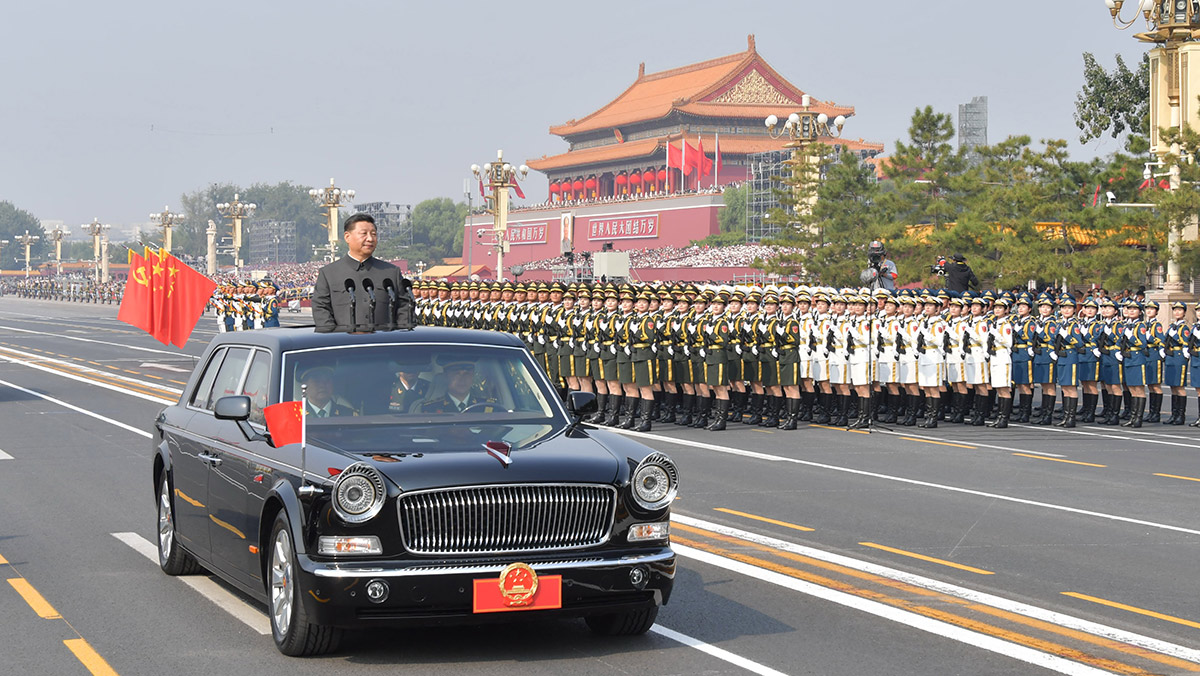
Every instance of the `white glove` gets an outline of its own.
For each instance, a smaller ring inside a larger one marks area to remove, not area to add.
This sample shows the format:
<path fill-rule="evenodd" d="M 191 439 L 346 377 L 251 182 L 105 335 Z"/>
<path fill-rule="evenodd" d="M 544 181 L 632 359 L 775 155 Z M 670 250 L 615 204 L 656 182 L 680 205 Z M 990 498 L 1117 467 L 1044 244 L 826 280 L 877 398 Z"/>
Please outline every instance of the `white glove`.
<path fill-rule="evenodd" d="M 1032 347 L 1028 348 L 1027 347 L 1027 352 L 1030 357 L 1033 357 L 1035 353 L 1034 354 L 1034 350 Z"/>
<path fill-rule="evenodd" d="M 776 359 L 778 359 L 778 353 L 776 349 L 772 348 L 771 351 L 771 356 Z"/>
<path fill-rule="evenodd" d="M 1101 351 L 1097 348 L 1093 348 L 1092 352 L 1093 354 L 1096 358 L 1100 358 L 1101 356 Z"/>
<path fill-rule="evenodd" d="M 1163 348 L 1159 348 L 1159 351 L 1158 349 L 1160 359 L 1165 359 L 1166 354 L 1165 353 L 1165 349 Z"/>
<path fill-rule="evenodd" d="M 689 346 L 685 344 L 683 350 L 684 348 L 684 355 L 690 358 L 691 354 L 690 346 Z"/>
<path fill-rule="evenodd" d="M 1183 351 L 1183 353 L 1186 359 L 1190 359 L 1191 358 L 1191 354 L 1189 349 L 1185 348 Z"/>
<path fill-rule="evenodd" d="M 625 354 L 628 356 L 631 355 L 631 349 L 627 344 L 623 349 Z"/>
<path fill-rule="evenodd" d="M 777 334 L 782 336 L 784 333 L 784 327 L 781 325 L 777 324 L 775 328 L 775 331 Z"/>
<path fill-rule="evenodd" d="M 668 353 L 670 356 L 674 356 L 675 352 L 674 347 L 673 345 L 668 345 L 667 348 Z"/>
<path fill-rule="evenodd" d="M 707 325 L 704 329 L 705 333 L 711 335 L 713 332 L 713 326 L 711 325 Z"/>
<path fill-rule="evenodd" d="M 610 350 L 611 354 L 617 354 L 617 350 L 616 345 L 612 345 L 611 347 L 610 345 Z"/>
<path fill-rule="evenodd" d="M 1058 353 L 1052 350 L 1049 354 L 1052 361 L 1058 361 L 1059 358 Z"/>
<path fill-rule="evenodd" d="M 1105 326 L 1105 335 L 1111 336 L 1113 332 L 1111 326 Z"/>
<path fill-rule="evenodd" d="M 545 342 L 545 338 L 544 334 L 539 334 L 538 337 L 537 342 L 542 345 L 544 345 L 546 341 Z"/>
<path fill-rule="evenodd" d="M 741 355 L 744 353 L 740 344 L 735 344 L 734 348 L 736 354 Z"/>
<path fill-rule="evenodd" d="M 706 349 L 702 348 L 701 348 L 699 352 L 699 354 L 702 359 L 707 357 L 707 353 Z"/>
<path fill-rule="evenodd" d="M 756 345 L 753 345 L 751 349 L 752 355 L 756 356 L 756 358 L 759 354 L 758 349 Z"/>
<path fill-rule="evenodd" d="M 1115 351 L 1115 356 L 1118 362 L 1123 362 L 1123 354 L 1121 351 L 1117 351 L 1116 353 Z"/>

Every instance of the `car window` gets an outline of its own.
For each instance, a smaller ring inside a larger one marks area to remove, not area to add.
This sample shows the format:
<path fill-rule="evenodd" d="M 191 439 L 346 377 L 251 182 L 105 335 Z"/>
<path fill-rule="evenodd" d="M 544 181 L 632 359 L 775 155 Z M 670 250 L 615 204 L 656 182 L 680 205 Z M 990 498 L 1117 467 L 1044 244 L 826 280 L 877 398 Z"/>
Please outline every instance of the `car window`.
<path fill-rule="evenodd" d="M 238 386 L 250 355 L 250 350 L 246 348 L 230 348 L 218 371 L 210 394 L 204 408 L 211 410 L 217 400 L 223 397 L 238 394 Z"/>
<path fill-rule="evenodd" d="M 206 407 L 216 376 L 226 352 L 224 347 L 214 352 L 189 403 L 193 406 L 202 408 Z"/>
<path fill-rule="evenodd" d="M 254 354 L 246 379 L 245 384 L 242 389 L 242 394 L 249 396 L 251 401 L 251 410 L 249 420 L 260 424 L 265 424 L 263 410 L 267 404 L 271 363 L 270 353 L 259 349 Z"/>

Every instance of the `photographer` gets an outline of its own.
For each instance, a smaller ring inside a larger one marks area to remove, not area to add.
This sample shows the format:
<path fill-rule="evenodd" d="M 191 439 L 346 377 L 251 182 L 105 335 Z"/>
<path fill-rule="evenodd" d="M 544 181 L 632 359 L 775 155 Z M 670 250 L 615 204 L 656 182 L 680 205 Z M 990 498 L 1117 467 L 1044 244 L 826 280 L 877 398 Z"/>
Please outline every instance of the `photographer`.
<path fill-rule="evenodd" d="M 980 282 L 973 271 L 967 264 L 964 256 L 960 252 L 952 255 L 952 261 L 945 266 L 946 283 L 945 288 L 950 291 L 965 292 L 970 288 L 979 289 Z"/>
<path fill-rule="evenodd" d="M 891 260 L 886 258 L 886 251 L 882 242 L 875 240 L 869 244 L 868 251 L 869 268 L 863 271 L 860 275 L 861 284 L 873 290 L 881 288 L 891 290 L 895 290 L 895 282 L 898 276 L 895 263 Z"/>

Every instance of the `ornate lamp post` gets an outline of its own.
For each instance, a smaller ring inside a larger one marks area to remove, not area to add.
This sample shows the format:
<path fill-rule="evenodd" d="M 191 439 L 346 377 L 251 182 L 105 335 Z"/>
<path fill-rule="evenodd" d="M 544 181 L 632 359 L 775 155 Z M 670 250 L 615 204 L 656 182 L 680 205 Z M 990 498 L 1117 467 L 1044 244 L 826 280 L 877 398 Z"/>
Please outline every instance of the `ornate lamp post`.
<path fill-rule="evenodd" d="M 328 219 L 326 227 L 328 228 L 328 252 L 325 259 L 330 262 L 336 260 L 337 243 L 340 235 L 337 230 L 339 210 L 341 206 L 350 204 L 355 196 L 355 190 L 337 188 L 332 177 L 328 188 L 312 189 L 308 192 L 317 205 L 328 210 Z"/>
<path fill-rule="evenodd" d="M 97 284 L 107 280 L 107 255 L 102 256 L 102 241 L 107 244 L 107 232 L 111 227 L 107 224 L 101 224 L 96 218 L 91 223 L 80 226 L 93 239 L 93 247 L 94 277 Z"/>
<path fill-rule="evenodd" d="M 417 261 L 416 265 L 418 272 L 418 279 L 423 279 L 423 273 L 426 267 L 426 263 L 423 261 Z"/>
<path fill-rule="evenodd" d="M 240 257 L 240 253 L 242 245 L 242 219 L 251 217 L 257 209 L 257 204 L 239 201 L 239 195 L 235 193 L 233 202 L 220 203 L 215 205 L 222 216 L 231 219 L 232 223 L 234 266 L 239 273 L 243 263 Z"/>
<path fill-rule="evenodd" d="M 1179 144 L 1164 146 L 1160 133 L 1161 128 L 1178 129 L 1185 122 L 1191 122 L 1193 127 L 1200 128 L 1200 109 L 1193 95 L 1183 96 L 1181 92 L 1194 91 L 1200 80 L 1195 71 L 1200 63 L 1189 65 L 1188 61 L 1200 59 L 1200 5 L 1187 0 L 1139 0 L 1134 14 L 1128 21 L 1120 15 L 1127 0 L 1104 0 L 1116 28 L 1124 30 L 1137 24 L 1139 12 L 1148 30 L 1134 35 L 1137 40 L 1156 46 L 1150 51 L 1150 134 L 1151 150 L 1167 168 L 1170 191 L 1180 187 L 1180 171 L 1177 164 L 1164 162 L 1165 155 L 1180 156 Z M 1181 234 L 1177 223 L 1169 223 L 1167 269 L 1164 290 L 1169 297 L 1184 291 L 1179 262 Z"/>
<path fill-rule="evenodd" d="M 171 253 L 171 236 L 172 228 L 181 224 L 186 217 L 185 214 L 172 212 L 165 205 L 163 213 L 153 213 L 149 215 L 150 221 L 160 227 L 164 229 L 164 236 L 162 249 L 167 253 Z"/>
<path fill-rule="evenodd" d="M 825 113 L 814 114 L 810 111 L 811 97 L 805 93 L 802 98 L 802 112 L 792 112 L 784 122 L 782 131 L 776 131 L 780 120 L 774 113 L 763 120 L 771 138 L 781 138 L 786 135 L 790 140 L 783 146 L 792 150 L 792 157 L 785 162 L 792 167 L 793 175 L 797 179 L 806 171 L 812 171 L 812 167 L 804 168 L 810 163 L 807 151 L 807 145 L 822 137 L 836 137 L 840 136 L 846 120 L 845 116 L 839 115 L 831 121 Z M 797 185 L 797 200 L 796 209 L 797 213 L 810 212 L 816 195 L 811 195 L 804 199 Z"/>
<path fill-rule="evenodd" d="M 27 279 L 31 273 L 30 262 L 30 253 L 32 245 L 36 242 L 40 240 L 40 236 L 30 235 L 27 229 L 24 234 L 13 237 L 17 242 L 24 246 L 25 270 L 25 275 Z"/>
<path fill-rule="evenodd" d="M 509 249 L 507 230 L 509 199 L 509 190 L 513 185 L 513 181 L 518 175 L 522 180 L 527 176 L 528 167 L 524 165 L 514 167 L 503 160 L 503 151 L 498 149 L 496 162 L 485 164 L 482 168 L 478 165 L 471 165 L 472 174 L 477 178 L 486 181 L 491 188 L 491 196 L 485 198 L 488 212 L 493 215 L 493 232 L 496 237 L 497 261 L 496 278 L 503 282 L 503 256 Z"/>
<path fill-rule="evenodd" d="M 67 232 L 59 227 L 57 227 L 48 233 L 55 246 L 56 275 L 62 275 L 61 244 Z"/>

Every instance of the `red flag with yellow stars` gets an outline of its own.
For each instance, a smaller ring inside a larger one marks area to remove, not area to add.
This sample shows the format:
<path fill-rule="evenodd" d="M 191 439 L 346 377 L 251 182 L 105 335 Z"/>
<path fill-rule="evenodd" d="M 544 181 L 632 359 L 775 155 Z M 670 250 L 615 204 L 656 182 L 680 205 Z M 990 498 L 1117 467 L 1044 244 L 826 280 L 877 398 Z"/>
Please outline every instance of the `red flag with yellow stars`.
<path fill-rule="evenodd" d="M 130 265 L 127 283 L 120 307 L 118 316 L 119 320 L 153 334 L 153 312 L 148 263 L 143 257 L 130 250 Z"/>
<path fill-rule="evenodd" d="M 266 424 L 273 443 L 276 447 L 302 442 L 304 438 L 303 404 L 299 401 L 290 401 L 276 404 L 263 409 Z"/>
<path fill-rule="evenodd" d="M 217 285 L 214 281 L 201 274 L 172 255 L 167 254 L 166 276 L 167 312 L 166 322 L 169 329 L 170 342 L 179 348 L 183 348 L 203 313 Z"/>

